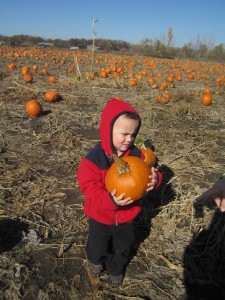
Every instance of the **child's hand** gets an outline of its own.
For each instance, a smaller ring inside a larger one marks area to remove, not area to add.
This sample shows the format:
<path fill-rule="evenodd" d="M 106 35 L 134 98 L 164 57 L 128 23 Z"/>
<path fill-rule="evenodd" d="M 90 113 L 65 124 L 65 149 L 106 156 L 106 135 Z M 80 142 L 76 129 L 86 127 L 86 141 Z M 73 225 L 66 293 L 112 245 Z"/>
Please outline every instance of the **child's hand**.
<path fill-rule="evenodd" d="M 117 197 L 115 197 L 116 193 L 116 190 L 113 190 L 111 193 L 111 194 L 113 198 L 115 203 L 119 206 L 123 206 L 128 205 L 132 203 L 133 203 L 133 201 L 130 197 L 125 199 L 124 200 L 125 193 L 123 193 Z"/>
<path fill-rule="evenodd" d="M 147 187 L 146 192 L 148 192 L 154 189 L 155 187 L 156 185 L 157 187 L 158 181 L 158 176 L 156 172 L 154 167 L 152 167 L 151 170 L 151 175 L 148 177 L 152 180 L 148 183 Z"/>

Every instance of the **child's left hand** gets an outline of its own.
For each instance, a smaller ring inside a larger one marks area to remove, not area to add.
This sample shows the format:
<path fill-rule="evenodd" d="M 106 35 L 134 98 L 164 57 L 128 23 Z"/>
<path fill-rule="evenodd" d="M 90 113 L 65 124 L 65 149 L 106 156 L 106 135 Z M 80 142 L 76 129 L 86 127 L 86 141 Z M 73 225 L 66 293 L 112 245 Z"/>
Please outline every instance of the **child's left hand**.
<path fill-rule="evenodd" d="M 156 172 L 154 167 L 152 167 L 151 170 L 151 175 L 148 177 L 152 180 L 148 183 L 147 187 L 146 192 L 148 192 L 152 190 L 157 186 L 158 182 L 158 176 Z"/>

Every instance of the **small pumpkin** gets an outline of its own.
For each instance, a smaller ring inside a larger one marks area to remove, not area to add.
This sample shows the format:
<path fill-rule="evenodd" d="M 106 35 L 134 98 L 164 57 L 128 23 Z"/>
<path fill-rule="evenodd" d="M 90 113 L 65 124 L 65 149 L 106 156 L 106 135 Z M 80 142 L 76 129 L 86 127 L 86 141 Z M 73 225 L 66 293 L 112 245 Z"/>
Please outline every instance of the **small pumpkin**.
<path fill-rule="evenodd" d="M 154 152 L 148 147 L 147 148 L 143 142 L 141 145 L 137 145 L 137 149 L 138 147 L 143 153 L 145 157 L 144 160 L 145 162 L 150 168 L 155 166 L 156 162 L 156 156 Z"/>
<path fill-rule="evenodd" d="M 141 74 L 144 76 L 147 76 L 147 70 L 145 68 L 141 70 Z"/>
<path fill-rule="evenodd" d="M 100 73 L 100 77 L 103 78 L 108 78 L 108 75 L 106 71 L 104 70 L 103 69 Z"/>
<path fill-rule="evenodd" d="M 187 76 L 188 79 L 194 79 L 194 74 L 192 73 L 188 73 Z"/>
<path fill-rule="evenodd" d="M 171 94 L 167 92 L 163 94 L 163 97 L 168 100 L 172 99 L 171 98 Z"/>
<path fill-rule="evenodd" d="M 15 63 L 9 63 L 8 65 L 8 69 L 12 71 L 18 70 L 17 69 L 17 65 L 16 67 Z"/>
<path fill-rule="evenodd" d="M 137 81 L 134 79 L 132 79 L 129 81 L 129 85 L 132 86 L 133 86 L 137 85 Z"/>
<path fill-rule="evenodd" d="M 212 95 L 210 94 L 204 94 L 202 95 L 200 101 L 201 99 L 201 104 L 205 105 L 206 106 L 210 106 L 212 103 Z"/>
<path fill-rule="evenodd" d="M 24 68 L 23 66 L 21 71 L 22 75 L 28 74 L 30 72 L 30 68 L 28 66 L 24 66 Z"/>
<path fill-rule="evenodd" d="M 35 72 L 37 72 L 38 68 L 38 65 L 33 65 L 32 70 Z"/>
<path fill-rule="evenodd" d="M 204 88 L 203 93 L 204 95 L 211 94 L 212 94 L 212 90 L 209 88 Z"/>
<path fill-rule="evenodd" d="M 166 82 L 173 82 L 174 80 L 173 76 L 169 75 L 166 79 Z"/>
<path fill-rule="evenodd" d="M 153 77 L 149 77 L 147 80 L 147 83 L 151 84 L 149 85 L 154 85 L 155 83 L 155 79 Z"/>
<path fill-rule="evenodd" d="M 140 199 L 144 194 L 147 188 L 149 181 L 149 177 L 151 173 L 151 170 L 145 162 L 141 159 L 137 157 L 132 156 L 128 156 L 121 158 L 115 155 L 112 155 L 115 161 L 109 169 L 106 175 L 105 182 L 107 190 L 111 193 L 116 188 L 116 196 L 118 196 L 125 192 L 124 200 L 129 197 L 134 201 Z"/>
<path fill-rule="evenodd" d="M 23 78 L 26 83 L 32 83 L 33 81 L 33 76 L 30 74 L 25 74 Z"/>
<path fill-rule="evenodd" d="M 168 84 L 163 83 L 159 86 L 159 90 L 160 90 L 164 91 L 166 89 L 167 85 Z"/>
<path fill-rule="evenodd" d="M 54 102 L 58 100 L 59 96 L 58 92 L 57 92 L 53 90 L 47 90 L 45 94 L 45 99 L 50 102 Z"/>
<path fill-rule="evenodd" d="M 40 103 L 36 100 L 34 99 L 29 100 L 26 104 L 26 108 L 25 106 L 27 114 L 31 116 L 40 116 L 42 113 L 42 107 Z"/>
<path fill-rule="evenodd" d="M 56 83 L 57 81 L 57 80 L 56 76 L 52 75 L 48 77 L 48 82 L 52 83 Z"/>

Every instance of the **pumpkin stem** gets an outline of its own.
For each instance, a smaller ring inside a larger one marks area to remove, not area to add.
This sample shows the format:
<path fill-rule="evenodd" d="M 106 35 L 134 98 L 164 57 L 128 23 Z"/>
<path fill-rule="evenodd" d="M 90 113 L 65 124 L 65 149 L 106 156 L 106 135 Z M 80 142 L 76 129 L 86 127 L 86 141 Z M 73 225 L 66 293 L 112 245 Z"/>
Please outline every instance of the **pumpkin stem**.
<path fill-rule="evenodd" d="M 117 169 L 119 174 L 124 174 L 130 172 L 130 165 L 125 161 L 121 158 L 114 154 L 112 154 L 112 157 L 116 163 L 117 163 L 118 167 Z"/>
<path fill-rule="evenodd" d="M 141 149 L 142 150 L 146 150 L 147 149 L 145 144 L 144 143 L 144 142 L 140 145 Z"/>

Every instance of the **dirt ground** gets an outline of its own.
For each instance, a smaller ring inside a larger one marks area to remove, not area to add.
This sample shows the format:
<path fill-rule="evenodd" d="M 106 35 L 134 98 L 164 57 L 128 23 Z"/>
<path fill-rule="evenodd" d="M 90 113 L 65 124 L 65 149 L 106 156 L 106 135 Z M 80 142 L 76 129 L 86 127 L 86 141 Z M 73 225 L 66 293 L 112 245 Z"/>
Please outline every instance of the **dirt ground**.
<path fill-rule="evenodd" d="M 91 58 L 85 54 L 76 66 L 74 72 L 67 73 L 68 65 L 74 63 L 72 52 L 67 53 L 67 63 L 61 65 L 60 58 L 52 60 L 44 55 L 39 59 L 29 55 L 12 57 L 4 55 L 8 50 L 2 49 L 0 60 L 0 299 L 6 300 L 97 299 L 105 300 L 136 299 L 154 300 L 175 299 L 225 299 L 225 215 L 216 211 L 212 198 L 198 205 L 192 205 L 195 198 L 213 184 L 225 172 L 225 110 L 224 87 L 220 87 L 220 93 L 213 95 L 213 104 L 207 107 L 200 104 L 200 96 L 194 96 L 195 91 L 202 91 L 205 86 L 215 90 L 213 77 L 206 82 L 199 79 L 189 80 L 184 76 L 183 81 L 168 89 L 172 96 L 171 100 L 164 105 L 153 100 L 161 91 L 151 88 L 143 78 L 135 87 L 128 86 L 129 77 L 87 79 L 83 76 L 86 70 L 90 70 Z M 113 288 L 109 285 L 107 273 L 97 278 L 92 276 L 88 270 L 85 254 L 85 247 L 87 235 L 87 219 L 83 214 L 83 196 L 79 190 L 76 178 L 76 171 L 83 155 L 99 141 L 98 128 L 102 109 L 108 100 L 114 97 L 119 97 L 132 104 L 140 113 L 143 123 L 138 137 L 145 139 L 149 138 L 158 157 L 158 169 L 165 175 L 161 189 L 148 194 L 142 201 L 142 213 L 136 221 L 136 228 L 139 239 L 139 246 L 134 253 L 128 266 L 122 287 Z M 21 73 L 21 66 L 38 64 L 40 70 L 47 63 L 48 74 L 55 74 L 58 81 L 54 84 L 49 83 L 46 75 L 34 74 L 34 82 L 29 84 L 24 82 Z M 43 105 L 43 114 L 39 117 L 31 117 L 26 114 L 25 107 L 26 100 L 36 98 Z M 56 89 L 61 97 L 57 102 L 49 103 L 43 98 L 47 89 Z M 108 64 L 103 54 L 95 54 L 98 58 L 98 63 L 94 64 L 94 70 L 99 72 L 100 67 Z M 176 60 L 157 60 L 158 71 L 170 67 Z M 146 58 L 139 58 L 134 68 L 137 72 L 142 69 Z M 7 64 L 13 61 L 17 64 L 17 70 L 13 72 L 7 69 Z M 225 77 L 225 65 L 219 64 L 221 74 Z M 63 57 L 63 50 L 56 54 Z M 76 79 L 78 74 L 82 75 L 81 80 Z M 205 66 L 210 68 L 211 64 L 207 62 Z M 44 50 L 35 50 L 45 54 Z M 151 69 L 147 67 L 149 74 Z"/>

